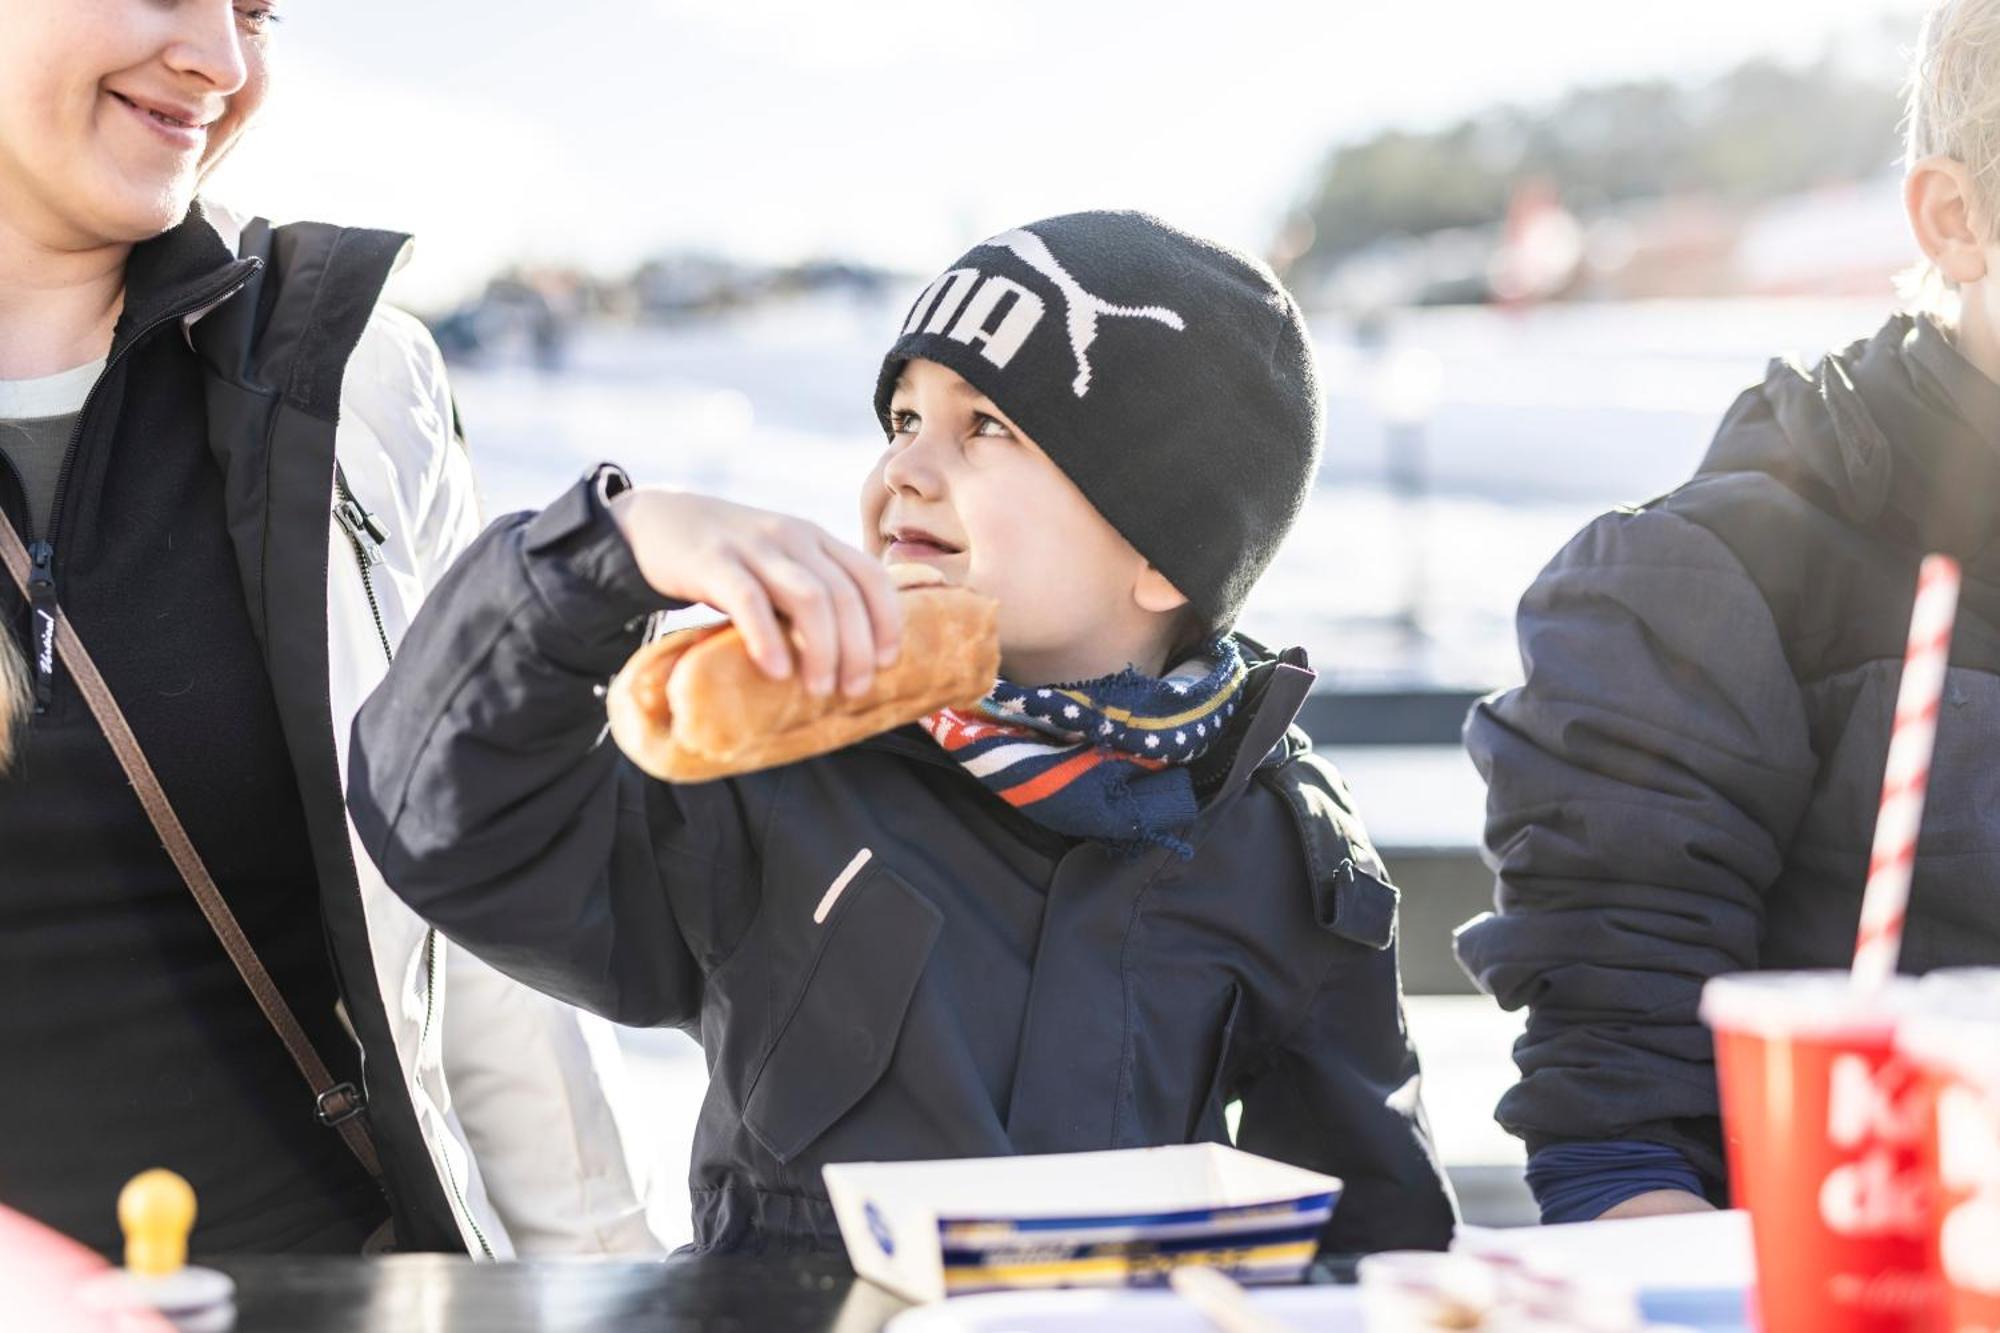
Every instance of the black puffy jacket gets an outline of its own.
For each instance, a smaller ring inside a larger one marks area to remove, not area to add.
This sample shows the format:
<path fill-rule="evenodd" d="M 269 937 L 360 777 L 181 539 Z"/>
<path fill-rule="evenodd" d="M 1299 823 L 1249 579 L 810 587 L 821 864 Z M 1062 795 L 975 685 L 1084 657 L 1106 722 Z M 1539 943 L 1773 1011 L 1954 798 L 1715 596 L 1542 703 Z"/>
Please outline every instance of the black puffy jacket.
<path fill-rule="evenodd" d="M 1704 980 L 1734 970 L 1846 966 L 1851 960 L 1919 560 L 1933 550 L 1963 558 L 1965 578 L 1904 942 L 1904 971 L 2000 961 L 2000 668 L 2000 388 L 1965 360 L 1931 320 L 1898 315 L 1875 335 L 1808 368 L 1782 360 L 1732 407 L 1696 477 L 1664 498 L 1599 518 L 1558 555 L 1522 600 L 1517 624 L 1527 683 L 1481 704 L 1467 725 L 1467 743 L 1489 786 L 1486 846 L 1499 875 L 1498 912 L 1461 928 L 1460 961 L 1506 1008 L 1529 1007 L 1528 1031 L 1515 1050 L 1523 1078 L 1500 1103 L 1500 1120 L 1534 1147 L 1574 1139 L 1646 1139 L 1680 1149 L 1722 1198 L 1724 1178 L 1710 1037 L 1696 1016 Z"/>

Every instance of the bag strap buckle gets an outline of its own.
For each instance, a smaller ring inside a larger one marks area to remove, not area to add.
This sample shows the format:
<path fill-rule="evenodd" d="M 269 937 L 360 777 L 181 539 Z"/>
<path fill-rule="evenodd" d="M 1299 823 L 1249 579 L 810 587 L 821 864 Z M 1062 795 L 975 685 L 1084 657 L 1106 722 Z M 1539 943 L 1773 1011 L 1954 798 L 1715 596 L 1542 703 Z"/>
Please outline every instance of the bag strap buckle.
<path fill-rule="evenodd" d="M 316 1099 L 316 1115 L 321 1124 L 328 1127 L 336 1127 L 360 1114 L 366 1107 L 366 1100 L 353 1082 L 343 1081 L 321 1092 Z"/>

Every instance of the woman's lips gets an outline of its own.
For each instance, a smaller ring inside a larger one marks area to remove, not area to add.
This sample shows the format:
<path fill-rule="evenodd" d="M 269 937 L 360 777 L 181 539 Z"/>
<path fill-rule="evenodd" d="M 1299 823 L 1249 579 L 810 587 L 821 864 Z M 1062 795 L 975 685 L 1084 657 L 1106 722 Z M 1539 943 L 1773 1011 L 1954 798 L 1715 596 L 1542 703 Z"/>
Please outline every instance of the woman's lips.
<path fill-rule="evenodd" d="M 207 144 L 207 127 L 177 120 L 141 106 L 128 98 L 114 92 L 108 95 L 137 121 L 146 127 L 166 143 L 180 150 L 201 150 Z"/>
<path fill-rule="evenodd" d="M 962 553 L 928 541 L 913 539 L 897 539 L 888 546 L 884 556 L 889 562 L 934 560 L 941 559 Z"/>

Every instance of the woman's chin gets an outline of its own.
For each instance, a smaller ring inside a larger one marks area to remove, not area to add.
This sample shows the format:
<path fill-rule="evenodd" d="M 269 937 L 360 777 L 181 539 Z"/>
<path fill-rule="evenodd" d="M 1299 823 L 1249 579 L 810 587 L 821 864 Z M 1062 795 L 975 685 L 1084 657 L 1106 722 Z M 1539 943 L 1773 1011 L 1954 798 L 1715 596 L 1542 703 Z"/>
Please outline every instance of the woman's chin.
<path fill-rule="evenodd" d="M 179 225 L 187 216 L 195 197 L 197 178 L 192 170 L 168 174 L 120 172 L 100 187 L 71 196 L 88 202 L 73 215 L 73 227 L 103 244 L 136 244 L 157 236 Z"/>

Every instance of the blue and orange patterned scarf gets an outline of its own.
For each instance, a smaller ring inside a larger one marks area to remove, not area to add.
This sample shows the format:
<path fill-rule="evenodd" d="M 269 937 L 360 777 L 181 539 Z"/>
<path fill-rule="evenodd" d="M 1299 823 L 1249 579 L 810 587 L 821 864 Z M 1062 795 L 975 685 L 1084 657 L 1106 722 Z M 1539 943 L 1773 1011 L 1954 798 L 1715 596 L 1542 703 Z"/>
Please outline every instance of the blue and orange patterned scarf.
<path fill-rule="evenodd" d="M 1193 850 L 1178 834 L 1196 817 L 1196 799 L 1189 764 L 1220 739 L 1240 701 L 1247 670 L 1234 639 L 1220 635 L 1197 656 L 1160 679 L 1131 670 L 1079 684 L 1025 688 L 1003 681 L 974 709 L 945 709 L 923 723 L 941 747 L 1003 800 L 1046 827 L 1069 836 L 1101 840 L 1132 851 L 1159 845 L 1187 858 Z"/>

